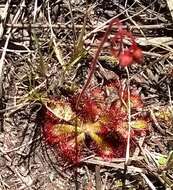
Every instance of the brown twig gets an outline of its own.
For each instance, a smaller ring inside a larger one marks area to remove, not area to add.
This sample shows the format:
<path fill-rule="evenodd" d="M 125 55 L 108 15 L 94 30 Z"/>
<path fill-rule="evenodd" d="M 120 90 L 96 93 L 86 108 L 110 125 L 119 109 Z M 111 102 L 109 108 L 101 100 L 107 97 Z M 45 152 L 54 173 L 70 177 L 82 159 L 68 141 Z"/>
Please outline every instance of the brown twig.
<path fill-rule="evenodd" d="M 35 23 L 27 24 L 29 23 L 17 23 L 13 24 L 11 23 L 7 23 L 6 22 L 5 27 L 10 28 L 22 28 L 20 29 L 31 28 L 29 27 L 34 28 L 50 28 L 50 25 L 49 24 Z M 129 30 L 138 29 L 138 28 L 145 29 L 163 29 L 167 27 L 171 27 L 173 25 L 170 23 L 166 24 L 160 23 L 162 24 L 148 25 L 142 25 L 134 26 L 136 25 L 126 26 L 122 26 L 123 29 L 125 29 L 129 28 Z M 54 29 L 65 28 L 70 28 L 72 27 L 68 24 L 58 23 L 54 24 L 53 23 L 51 27 Z M 77 29 L 81 29 L 83 26 L 84 25 L 76 24 L 75 27 Z M 113 29 L 117 29 L 119 27 L 115 26 L 112 26 Z M 85 27 L 88 29 L 91 27 L 87 26 Z M 108 26 L 106 26 L 101 29 L 103 29 Z M 96 32 L 98 32 L 97 30 Z"/>

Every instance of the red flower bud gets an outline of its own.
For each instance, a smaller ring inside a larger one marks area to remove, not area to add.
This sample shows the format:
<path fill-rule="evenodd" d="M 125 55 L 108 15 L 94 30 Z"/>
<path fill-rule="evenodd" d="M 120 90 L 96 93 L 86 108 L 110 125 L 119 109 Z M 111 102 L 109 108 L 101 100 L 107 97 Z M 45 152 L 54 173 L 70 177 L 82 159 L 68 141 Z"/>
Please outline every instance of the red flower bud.
<path fill-rule="evenodd" d="M 134 60 L 138 63 L 142 62 L 143 58 L 143 54 L 140 48 L 137 47 L 137 48 L 132 51 L 132 55 Z"/>
<path fill-rule="evenodd" d="M 119 64 L 123 67 L 125 67 L 132 64 L 133 63 L 133 59 L 132 54 L 128 51 L 127 50 L 125 51 L 120 53 L 119 58 Z"/>

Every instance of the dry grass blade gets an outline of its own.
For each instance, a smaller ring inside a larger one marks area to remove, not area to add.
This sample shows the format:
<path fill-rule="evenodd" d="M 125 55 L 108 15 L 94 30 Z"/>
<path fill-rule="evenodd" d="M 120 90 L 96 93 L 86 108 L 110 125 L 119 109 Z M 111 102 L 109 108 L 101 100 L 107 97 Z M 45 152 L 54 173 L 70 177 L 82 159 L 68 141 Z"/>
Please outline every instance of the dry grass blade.
<path fill-rule="evenodd" d="M 67 0 L 67 3 L 70 11 L 71 21 L 72 26 L 73 38 L 74 43 L 75 45 L 75 41 L 77 40 L 76 30 L 74 18 L 72 9 L 72 5 L 71 0 Z"/>
<path fill-rule="evenodd" d="M 101 190 L 102 188 L 101 189 L 102 186 L 100 172 L 100 166 L 96 165 L 95 167 L 95 171 L 96 175 L 95 173 L 96 179 L 96 190 Z"/>
<path fill-rule="evenodd" d="M 120 163 L 118 164 L 110 162 L 98 160 L 92 158 L 84 161 L 83 162 L 92 164 L 97 165 L 103 166 L 110 167 L 118 169 L 120 169 L 124 170 L 124 163 Z M 145 170 L 144 169 L 132 166 L 127 166 L 127 172 L 130 173 L 135 173 L 133 172 L 141 173 L 145 173 Z"/>
<path fill-rule="evenodd" d="M 172 37 L 168 37 L 164 36 L 166 37 L 151 37 L 143 38 L 141 37 L 137 39 L 137 42 L 138 44 L 143 46 L 154 45 L 160 47 L 158 46 L 163 46 L 167 47 L 169 45 L 173 45 L 173 39 Z"/>
<path fill-rule="evenodd" d="M 0 98 L 2 98 L 3 92 L 2 94 L 2 90 L 3 76 L 3 70 L 5 59 L 5 57 L 7 49 L 8 44 L 11 37 L 11 33 L 9 33 L 6 40 L 3 52 L 1 56 L 0 63 Z"/>
<path fill-rule="evenodd" d="M 63 55 L 60 48 L 59 47 L 56 41 L 56 37 L 53 31 L 51 19 L 50 12 L 50 10 L 49 1 L 47 5 L 48 7 L 48 19 L 49 25 L 51 32 L 51 38 L 53 42 L 54 46 L 53 49 L 54 47 L 54 51 L 59 62 L 64 70 L 66 70 L 66 64 L 64 60 Z"/>
<path fill-rule="evenodd" d="M 3 74 L 3 68 L 5 60 L 6 53 L 8 44 L 12 34 L 12 29 L 11 27 L 8 31 L 8 36 L 7 36 L 3 52 L 1 56 L 0 63 L 0 99 L 2 96 L 2 90 Z M 17 12 L 15 16 L 12 21 L 12 24 L 16 23 L 20 17 L 22 13 L 22 11 L 25 5 L 25 0 L 24 0 L 21 2 L 21 6 L 20 8 Z"/>
<path fill-rule="evenodd" d="M 145 174 L 141 173 L 141 175 L 144 179 L 148 185 L 151 189 L 152 190 L 156 190 L 156 188 L 153 184 L 148 178 Z"/>
<path fill-rule="evenodd" d="M 173 1 L 171 0 L 166 0 L 171 14 L 172 18 L 173 21 Z"/>
<path fill-rule="evenodd" d="M 32 29 L 37 28 L 50 28 L 50 24 L 43 23 L 45 24 L 39 23 L 33 23 L 29 24 L 25 23 L 17 23 L 13 24 L 9 23 L 5 23 L 5 27 L 10 28 L 17 28 L 22 29 L 20 28 L 25 29 L 31 27 Z M 130 30 L 139 29 L 137 28 L 146 29 L 162 29 L 167 28 L 172 26 L 171 23 L 166 24 L 165 22 L 165 24 L 161 23 L 163 24 L 143 25 L 132 25 L 128 26 L 128 27 L 124 25 L 124 26 L 121 27 L 124 29 L 125 29 L 129 28 Z M 60 23 L 56 22 L 58 23 L 54 24 L 51 25 L 53 29 L 58 29 L 62 28 L 63 29 L 69 27 L 67 28 L 71 28 L 71 27 L 68 23 L 64 24 L 65 23 Z M 77 24 L 75 25 L 76 29 L 81 30 L 83 28 L 83 24 Z M 93 27 L 91 26 L 86 25 L 86 29 L 90 29 Z M 117 29 L 117 26 L 113 26 L 113 29 Z"/>
<path fill-rule="evenodd" d="M 7 2 L 6 3 L 4 8 L 3 6 L 0 10 L 1 15 L 0 30 L 0 40 L 2 38 L 4 30 L 4 25 L 5 25 L 8 12 L 8 10 L 10 6 L 11 0 L 7 0 Z"/>
<path fill-rule="evenodd" d="M 38 7 L 37 6 L 38 2 L 39 1 L 35 0 L 34 7 L 33 20 L 34 23 L 36 21 L 37 11 Z"/>
<path fill-rule="evenodd" d="M 67 66 L 69 68 L 67 69 L 73 68 L 76 63 L 80 61 L 84 56 L 85 58 L 86 53 L 87 53 L 85 49 L 84 48 L 84 37 L 86 28 L 86 24 L 87 14 L 86 12 L 84 19 L 83 25 L 80 32 L 77 40 L 76 41 L 75 43 L 74 41 L 74 49 L 73 54 Z"/>

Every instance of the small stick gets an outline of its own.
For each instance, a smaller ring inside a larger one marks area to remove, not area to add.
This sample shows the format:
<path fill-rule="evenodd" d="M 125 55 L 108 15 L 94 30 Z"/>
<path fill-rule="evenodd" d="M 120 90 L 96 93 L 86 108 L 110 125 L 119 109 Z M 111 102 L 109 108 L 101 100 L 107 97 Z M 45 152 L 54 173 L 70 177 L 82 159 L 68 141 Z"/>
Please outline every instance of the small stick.
<path fill-rule="evenodd" d="M 34 29 L 32 28 L 38 28 L 42 29 L 46 28 L 50 28 L 50 25 L 45 23 L 46 24 L 38 23 L 13 23 L 15 24 L 9 23 L 5 23 L 4 26 L 8 28 L 14 28 L 12 29 L 16 28 L 21 29 L 30 28 Z M 129 30 L 132 30 L 140 28 L 143 29 L 163 29 L 168 27 L 172 27 L 172 24 L 170 23 L 166 24 L 162 24 L 148 25 L 140 25 L 136 26 L 134 25 L 126 26 L 122 26 L 123 29 L 125 29 L 129 28 Z M 64 28 L 62 29 L 67 28 L 71 28 L 70 24 L 66 24 L 62 23 L 58 22 L 60 23 L 52 24 L 52 28 L 55 29 Z M 84 26 L 82 24 L 80 25 L 81 24 L 76 24 L 75 27 L 76 29 L 80 29 Z M 102 30 L 107 27 L 105 26 L 99 30 L 94 32 L 92 30 L 92 33 L 96 33 L 101 30 Z M 116 26 L 111 27 L 114 29 L 118 29 L 118 27 Z M 92 27 L 86 26 L 87 29 L 89 29 Z"/>

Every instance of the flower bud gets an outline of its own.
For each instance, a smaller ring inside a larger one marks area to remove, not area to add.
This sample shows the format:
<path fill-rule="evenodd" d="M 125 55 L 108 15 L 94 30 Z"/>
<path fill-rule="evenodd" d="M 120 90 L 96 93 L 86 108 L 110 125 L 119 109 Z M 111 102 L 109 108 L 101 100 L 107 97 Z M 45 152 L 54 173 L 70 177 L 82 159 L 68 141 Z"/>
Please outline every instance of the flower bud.
<path fill-rule="evenodd" d="M 140 48 L 137 48 L 133 50 L 132 55 L 134 60 L 138 63 L 142 62 L 143 58 L 143 54 Z"/>
<path fill-rule="evenodd" d="M 133 59 L 132 54 L 128 51 L 127 50 L 125 51 L 120 53 L 119 58 L 119 64 L 123 67 L 125 67 L 132 64 L 133 63 Z"/>

